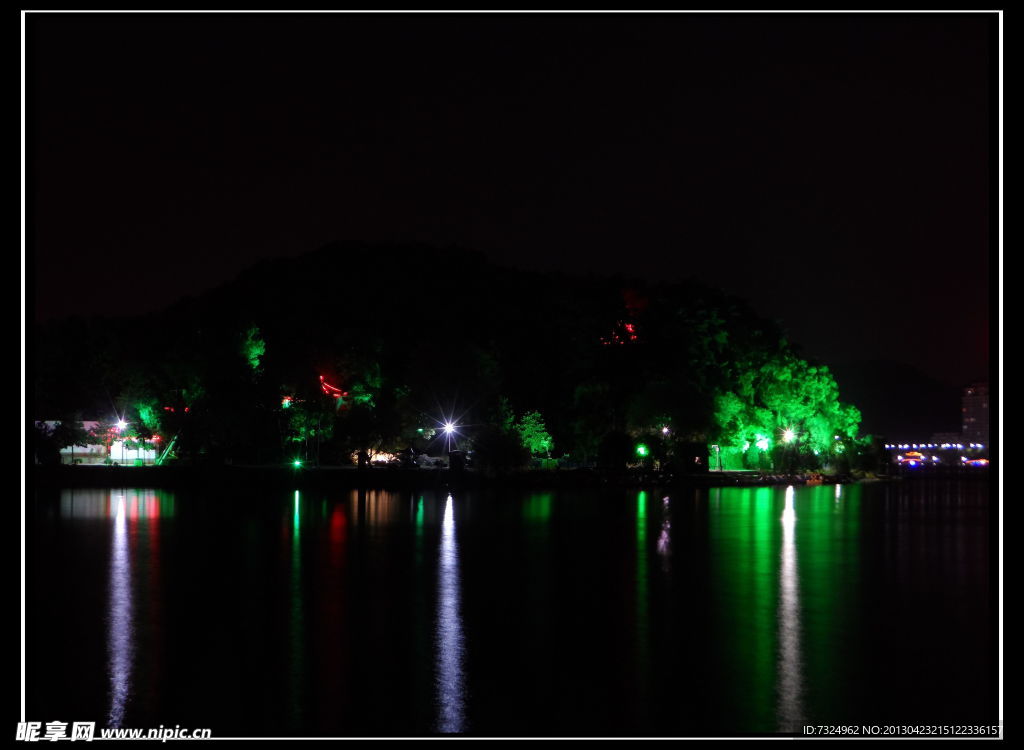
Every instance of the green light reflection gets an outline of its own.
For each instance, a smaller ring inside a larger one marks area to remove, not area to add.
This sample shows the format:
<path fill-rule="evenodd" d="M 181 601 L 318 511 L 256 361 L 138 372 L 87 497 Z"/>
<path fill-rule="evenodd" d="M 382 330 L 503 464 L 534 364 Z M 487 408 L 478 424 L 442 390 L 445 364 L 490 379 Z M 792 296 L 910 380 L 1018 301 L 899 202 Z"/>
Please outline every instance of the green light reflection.
<path fill-rule="evenodd" d="M 780 529 L 773 488 L 755 488 L 722 488 L 709 510 L 709 526 L 717 617 L 715 646 L 718 650 L 726 693 L 716 699 L 737 707 L 737 725 L 751 732 L 775 732 L 776 594 L 777 539 Z"/>
<path fill-rule="evenodd" d="M 636 572 L 635 576 L 636 596 L 636 621 L 637 625 L 636 640 L 637 677 L 636 704 L 638 721 L 645 722 L 648 712 L 648 687 L 650 679 L 650 646 L 648 565 L 647 532 L 647 505 L 648 497 L 646 491 L 640 491 L 637 496 L 636 513 Z"/>
<path fill-rule="evenodd" d="M 292 520 L 289 632 L 289 690 L 291 719 L 298 726 L 303 723 L 304 709 L 304 697 L 302 687 L 302 677 L 305 669 L 304 646 L 304 609 L 302 585 L 301 536 L 301 498 L 300 493 L 297 489 L 294 493 Z"/>
<path fill-rule="evenodd" d="M 858 483 L 844 486 L 825 485 L 800 489 L 800 497 L 804 501 L 797 532 L 803 639 L 803 659 L 806 684 L 814 686 L 814 690 L 806 693 L 806 709 L 810 715 L 817 716 L 838 706 L 849 705 L 855 698 L 850 695 L 851 681 L 843 679 L 844 670 L 856 669 L 856 657 L 845 637 L 859 617 L 860 565 L 860 507 L 862 488 Z"/>
<path fill-rule="evenodd" d="M 523 504 L 523 517 L 525 521 L 545 524 L 550 520 L 553 497 L 552 493 L 544 493 L 542 494 L 531 494 Z"/>

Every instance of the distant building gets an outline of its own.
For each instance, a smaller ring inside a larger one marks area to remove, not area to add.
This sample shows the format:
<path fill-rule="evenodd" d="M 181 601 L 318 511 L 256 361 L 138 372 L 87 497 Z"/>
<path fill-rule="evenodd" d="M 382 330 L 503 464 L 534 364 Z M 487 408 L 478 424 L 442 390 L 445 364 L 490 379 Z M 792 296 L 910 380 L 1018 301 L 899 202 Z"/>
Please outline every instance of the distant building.
<path fill-rule="evenodd" d="M 962 399 L 962 441 L 969 443 L 978 443 L 988 446 L 989 442 L 989 391 L 987 383 L 979 383 L 965 387 Z"/>
<path fill-rule="evenodd" d="M 105 465 L 109 462 L 121 465 L 149 465 L 155 463 L 157 457 L 156 446 L 151 444 L 146 449 L 136 448 L 127 448 L 124 440 L 116 439 L 110 442 L 109 446 L 104 444 L 91 444 L 84 446 L 69 446 L 60 450 L 61 463 L 81 465 Z M 96 421 L 82 421 L 81 426 L 88 431 L 93 431 L 100 423 Z M 46 429 L 51 430 L 61 422 L 48 420 L 36 422 L 40 425 L 45 425 Z"/>

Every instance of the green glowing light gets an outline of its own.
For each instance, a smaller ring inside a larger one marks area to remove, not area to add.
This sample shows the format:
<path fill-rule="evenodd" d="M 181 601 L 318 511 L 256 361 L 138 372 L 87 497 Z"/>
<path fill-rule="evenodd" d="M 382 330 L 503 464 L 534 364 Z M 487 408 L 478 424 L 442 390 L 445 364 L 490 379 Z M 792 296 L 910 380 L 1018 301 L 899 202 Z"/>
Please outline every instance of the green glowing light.
<path fill-rule="evenodd" d="M 759 450 L 766 451 L 769 449 L 769 439 L 761 435 L 757 435 L 756 445 Z"/>
<path fill-rule="evenodd" d="M 649 452 L 648 448 L 645 444 L 641 443 L 636 446 L 636 454 L 641 457 L 646 457 Z"/>
<path fill-rule="evenodd" d="M 302 467 L 302 460 L 300 459 L 294 459 L 292 463 L 293 467 L 298 468 Z"/>
<path fill-rule="evenodd" d="M 790 443 L 795 439 L 796 435 L 792 429 L 786 429 L 783 433 L 782 439 L 784 443 Z"/>

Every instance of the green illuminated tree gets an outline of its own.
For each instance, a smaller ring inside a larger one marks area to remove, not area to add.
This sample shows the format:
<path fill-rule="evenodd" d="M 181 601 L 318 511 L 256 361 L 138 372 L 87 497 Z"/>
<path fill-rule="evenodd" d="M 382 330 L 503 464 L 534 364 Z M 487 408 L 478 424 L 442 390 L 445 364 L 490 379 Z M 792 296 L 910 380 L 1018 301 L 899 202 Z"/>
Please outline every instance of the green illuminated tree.
<path fill-rule="evenodd" d="M 160 429 L 160 418 L 155 399 L 148 402 L 138 402 L 135 406 L 135 410 L 142 424 L 150 431 L 156 431 Z"/>
<path fill-rule="evenodd" d="M 261 359 L 264 355 L 266 351 L 266 344 L 261 334 L 259 327 L 253 326 L 248 328 L 244 336 L 242 344 L 242 354 L 255 375 L 260 373 Z"/>
<path fill-rule="evenodd" d="M 748 468 L 763 468 L 765 455 L 784 442 L 788 445 L 785 455 L 793 465 L 816 463 L 809 456 L 826 457 L 837 452 L 836 445 L 856 438 L 860 420 L 859 410 L 839 401 L 838 387 L 827 368 L 814 366 L 795 356 L 786 345 L 759 362 L 748 360 L 745 367 L 738 367 L 733 387 L 716 395 L 714 417 L 717 429 L 717 440 L 723 447 L 723 453 L 734 463 L 737 458 Z"/>
<path fill-rule="evenodd" d="M 552 438 L 546 429 L 542 415 L 537 410 L 521 415 L 514 428 L 519 435 L 522 444 L 533 454 L 543 454 L 548 457 L 553 446 Z"/>

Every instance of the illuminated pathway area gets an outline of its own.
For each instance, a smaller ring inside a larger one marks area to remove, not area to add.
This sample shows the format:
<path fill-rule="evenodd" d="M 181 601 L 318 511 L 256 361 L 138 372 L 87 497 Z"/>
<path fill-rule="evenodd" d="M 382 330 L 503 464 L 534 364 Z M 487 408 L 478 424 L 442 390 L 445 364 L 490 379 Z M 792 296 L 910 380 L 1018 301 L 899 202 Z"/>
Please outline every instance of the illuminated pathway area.
<path fill-rule="evenodd" d="M 783 530 L 779 578 L 778 637 L 777 691 L 779 732 L 797 732 L 804 722 L 803 701 L 803 670 L 801 650 L 801 636 L 799 582 L 795 536 L 796 517 L 794 505 L 794 488 L 790 486 L 786 488 L 785 505 L 781 521 Z"/>
<path fill-rule="evenodd" d="M 464 639 L 461 616 L 459 569 L 459 556 L 455 534 L 455 525 L 452 496 L 448 495 L 445 506 L 441 535 L 438 580 L 438 610 L 435 636 L 437 705 L 439 710 L 438 731 L 442 733 L 457 733 L 465 731 Z"/>

